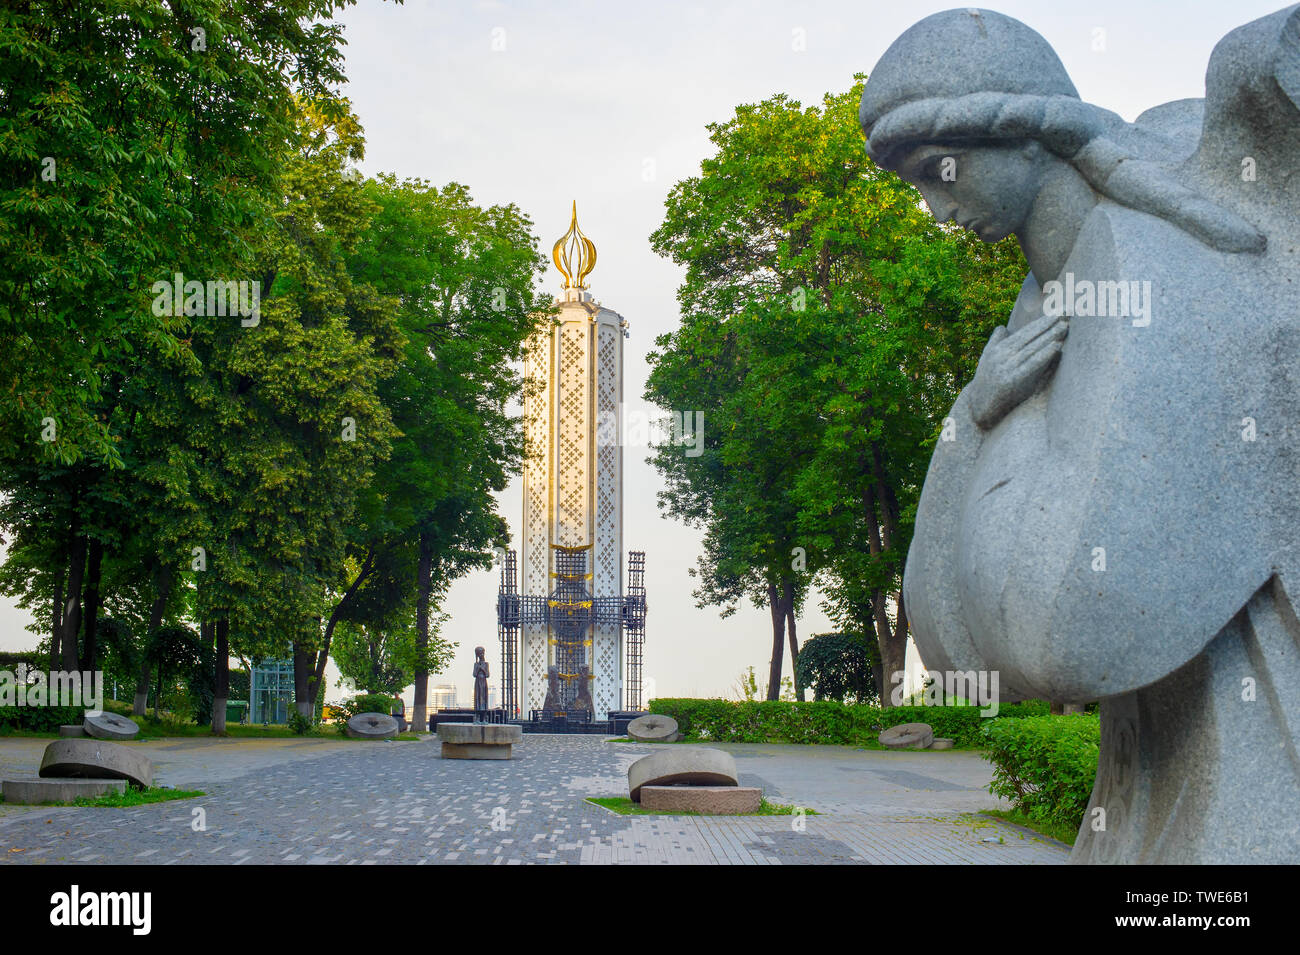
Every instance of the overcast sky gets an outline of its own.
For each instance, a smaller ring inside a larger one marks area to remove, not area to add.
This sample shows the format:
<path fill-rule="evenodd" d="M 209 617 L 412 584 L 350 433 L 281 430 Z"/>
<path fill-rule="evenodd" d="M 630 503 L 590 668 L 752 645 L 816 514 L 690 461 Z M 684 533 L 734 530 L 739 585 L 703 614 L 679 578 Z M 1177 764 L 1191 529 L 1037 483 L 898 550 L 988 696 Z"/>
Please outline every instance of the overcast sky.
<path fill-rule="evenodd" d="M 367 150 L 361 171 L 465 183 L 479 204 L 516 202 L 531 218 L 546 250 L 567 229 L 570 204 L 576 198 L 582 230 L 598 245 L 599 262 L 588 283 L 594 297 L 629 320 L 624 399 L 631 411 L 642 407 L 647 352 L 656 336 L 675 328 L 681 269 L 652 253 L 647 237 L 661 223 L 664 198 L 675 182 L 697 173 L 710 149 L 705 124 L 728 120 L 736 106 L 783 93 L 807 105 L 851 86 L 854 72 L 869 72 L 889 44 L 914 21 L 954 4 L 863 0 L 813 2 L 653 3 L 408 0 L 404 6 L 363 0 L 345 13 L 349 94 L 366 132 Z M 1060 56 L 1082 97 L 1130 119 L 1159 102 L 1203 95 L 1207 57 L 1224 32 L 1284 6 L 1277 1 L 1104 0 L 1064 5 L 1057 1 L 994 4 L 1043 34 Z M 625 548 L 647 551 L 646 673 L 659 696 L 726 696 L 747 665 L 765 675 L 771 643 L 769 615 L 748 606 L 724 621 L 714 608 L 696 609 L 687 570 L 698 556 L 699 533 L 659 517 L 654 500 L 660 483 L 642 447 L 625 450 Z M 475 644 L 487 646 L 495 683 L 499 662 L 495 618 L 496 574 L 481 571 L 456 583 L 444 607 L 452 616 L 446 634 L 461 645 L 450 670 L 430 682 L 455 682 L 467 695 Z M 30 646 L 23 614 L 0 600 L 0 649 Z M 522 505 L 517 481 L 499 499 L 516 541 Z M 798 623 L 802 638 L 831 628 L 814 598 Z M 558 292 L 561 278 L 552 268 L 547 281 Z"/>

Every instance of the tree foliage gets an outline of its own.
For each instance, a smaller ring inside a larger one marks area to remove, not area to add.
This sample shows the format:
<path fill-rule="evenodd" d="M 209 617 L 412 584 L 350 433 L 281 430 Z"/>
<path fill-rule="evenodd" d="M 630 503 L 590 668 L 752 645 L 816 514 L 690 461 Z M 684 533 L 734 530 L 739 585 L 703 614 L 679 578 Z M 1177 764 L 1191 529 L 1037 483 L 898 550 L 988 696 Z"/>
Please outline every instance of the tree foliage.
<path fill-rule="evenodd" d="M 861 633 L 833 633 L 816 634 L 801 647 L 798 664 L 798 677 L 800 684 L 812 689 L 814 701 L 828 700 L 843 703 L 875 704 L 879 702 L 879 690 L 875 683 L 874 668 L 879 654 L 874 640 L 869 643 Z"/>
<path fill-rule="evenodd" d="M 0 10 L 0 360 L 0 412 L 11 425 L 0 439 L 0 528 L 7 549 L 0 589 L 33 612 L 52 668 L 94 668 L 101 660 L 136 689 L 137 713 L 160 674 L 188 683 L 200 718 L 230 691 L 227 660 L 293 656 L 298 703 L 308 712 L 321 690 L 333 632 L 343 626 L 342 654 L 354 662 L 359 639 L 378 641 L 371 681 L 417 678 L 444 666 L 451 646 L 438 636 L 438 603 L 452 579 L 487 562 L 506 532 L 492 498 L 519 465 L 522 429 L 508 410 L 522 385 L 512 365 L 547 305 L 533 286 L 545 263 L 528 220 L 515 205 L 477 206 L 464 185 L 357 175 L 365 144 L 361 124 L 342 95 L 342 28 L 331 16 L 352 0 L 289 0 L 272 8 L 202 0 L 167 6 L 108 0 L 70 6 L 58 0 L 34 0 Z M 230 282 L 253 287 L 257 311 L 214 307 L 212 288 Z"/>
<path fill-rule="evenodd" d="M 794 614 L 814 580 L 823 584 L 830 612 L 843 629 L 874 633 L 885 672 L 902 669 L 907 624 L 897 612 L 915 502 L 942 415 L 972 372 L 983 342 L 1013 301 L 1026 267 L 1013 240 L 990 248 L 931 219 L 913 187 L 866 159 L 856 117 L 862 78 L 851 89 L 807 109 L 783 95 L 737 109 L 733 119 L 709 127 L 716 150 L 695 176 L 678 183 L 668 196 L 664 221 L 651 237 L 656 250 L 687 268 L 679 294 L 681 326 L 657 340 L 645 397 L 664 408 L 702 411 L 705 422 L 704 454 L 691 458 L 669 443 L 653 458 L 667 484 L 659 499 L 666 513 L 705 529 L 698 599 L 730 610 L 743 595 L 770 606 L 774 625 L 771 688 L 779 683 L 782 619 L 793 625 Z"/>

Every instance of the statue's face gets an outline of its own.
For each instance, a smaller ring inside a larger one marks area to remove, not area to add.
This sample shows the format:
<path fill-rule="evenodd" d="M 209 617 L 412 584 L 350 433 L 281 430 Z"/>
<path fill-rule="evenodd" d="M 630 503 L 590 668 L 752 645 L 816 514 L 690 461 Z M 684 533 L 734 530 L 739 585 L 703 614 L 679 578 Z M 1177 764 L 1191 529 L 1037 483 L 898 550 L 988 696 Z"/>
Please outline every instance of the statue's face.
<path fill-rule="evenodd" d="M 922 145 L 912 150 L 899 165 L 898 174 L 918 188 L 937 221 L 952 221 L 973 232 L 983 241 L 992 243 L 1018 232 L 1024 225 L 1040 189 L 1043 173 L 1053 158 L 1035 142 L 1006 144 L 974 144 Z"/>

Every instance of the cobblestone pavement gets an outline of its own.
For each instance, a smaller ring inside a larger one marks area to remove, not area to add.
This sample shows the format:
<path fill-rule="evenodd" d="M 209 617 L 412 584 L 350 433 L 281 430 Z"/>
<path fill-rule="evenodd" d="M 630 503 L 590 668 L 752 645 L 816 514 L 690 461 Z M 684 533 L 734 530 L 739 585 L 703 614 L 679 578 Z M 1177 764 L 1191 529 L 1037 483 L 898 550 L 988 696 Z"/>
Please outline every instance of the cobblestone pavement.
<path fill-rule="evenodd" d="M 206 791 L 204 797 L 125 809 L 4 807 L 0 819 L 0 863 L 255 863 L 422 864 L 621 863 L 728 864 L 834 863 L 1059 864 L 1067 859 L 1065 847 L 971 812 L 1000 805 L 987 791 L 989 764 L 970 751 L 895 753 L 815 746 L 725 745 L 736 757 L 742 785 L 762 785 L 767 799 L 817 810 L 800 817 L 620 816 L 585 801 L 585 796 L 626 795 L 626 767 L 648 750 L 645 745 L 604 741 L 601 737 L 528 735 L 511 761 L 440 760 L 438 742 L 179 740 L 129 744 L 147 750 L 156 763 L 156 783 Z M 0 770 L 6 778 L 34 775 L 47 740 L 0 740 Z"/>

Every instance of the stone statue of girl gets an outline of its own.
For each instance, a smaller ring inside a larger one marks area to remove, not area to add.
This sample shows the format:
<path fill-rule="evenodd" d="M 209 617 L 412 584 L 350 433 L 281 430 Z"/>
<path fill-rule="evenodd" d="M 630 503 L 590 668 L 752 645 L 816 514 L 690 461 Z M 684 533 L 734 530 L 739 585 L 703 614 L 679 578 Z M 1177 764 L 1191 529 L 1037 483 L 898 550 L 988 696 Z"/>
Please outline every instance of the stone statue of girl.
<path fill-rule="evenodd" d="M 1205 98 L 1158 105 L 1131 122 L 1080 100 L 1059 59 L 1041 36 L 1017 21 L 987 10 L 954 10 L 927 17 L 905 32 L 886 52 L 865 84 L 859 116 L 871 158 L 916 185 L 937 219 L 954 221 L 989 242 L 1016 235 L 1031 269 L 1006 325 L 993 332 L 974 377 L 952 407 L 923 487 L 904 579 L 904 603 L 922 659 L 931 671 L 996 671 L 1009 695 L 1067 702 L 1103 701 L 1099 775 L 1071 860 L 1086 862 L 1294 862 L 1300 854 L 1300 360 L 1300 10 L 1292 7 L 1232 31 L 1209 60 Z"/>
<path fill-rule="evenodd" d="M 474 708 L 476 721 L 486 721 L 487 713 L 489 709 L 488 700 L 488 688 L 489 666 L 485 658 L 485 649 L 481 646 L 475 648 L 476 660 L 473 667 L 474 685 Z"/>

